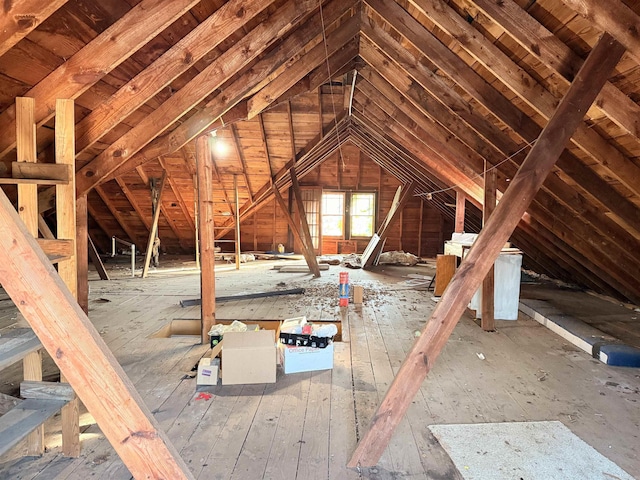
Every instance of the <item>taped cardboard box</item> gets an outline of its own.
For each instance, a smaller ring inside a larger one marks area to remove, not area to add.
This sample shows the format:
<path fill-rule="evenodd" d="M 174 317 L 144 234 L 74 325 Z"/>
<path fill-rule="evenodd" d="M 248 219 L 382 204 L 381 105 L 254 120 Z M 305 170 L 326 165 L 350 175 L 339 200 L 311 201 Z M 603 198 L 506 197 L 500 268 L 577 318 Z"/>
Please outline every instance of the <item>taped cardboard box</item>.
<path fill-rule="evenodd" d="M 332 342 L 325 348 L 316 348 L 301 346 L 293 346 L 281 344 L 278 346 L 280 359 L 285 374 L 333 369 L 333 361 L 334 347 Z"/>
<path fill-rule="evenodd" d="M 268 383 L 276 383 L 276 357 L 275 334 L 274 330 L 260 330 L 258 331 L 236 332 L 229 332 L 224 335 L 222 354 L 222 385 Z"/>

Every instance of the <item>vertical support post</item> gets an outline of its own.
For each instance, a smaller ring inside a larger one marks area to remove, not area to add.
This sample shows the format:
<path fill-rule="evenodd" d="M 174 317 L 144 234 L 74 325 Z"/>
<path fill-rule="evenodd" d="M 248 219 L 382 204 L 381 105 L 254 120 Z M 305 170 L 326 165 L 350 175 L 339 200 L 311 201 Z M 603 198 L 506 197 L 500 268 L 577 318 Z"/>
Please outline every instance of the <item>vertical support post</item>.
<path fill-rule="evenodd" d="M 35 111 L 35 99 L 24 97 L 16 97 L 16 120 L 17 162 L 37 163 Z M 39 214 L 38 205 L 37 185 L 30 185 L 20 184 L 17 186 L 18 192 L 18 210 L 20 218 L 26 226 L 32 237 L 38 238 L 38 218 Z M 41 351 L 30 353 L 23 361 L 24 380 L 42 381 L 42 360 Z M 44 454 L 44 430 L 42 424 L 27 437 L 27 454 L 37 456 Z"/>
<path fill-rule="evenodd" d="M 291 231 L 297 241 L 303 246 L 302 251 L 304 257 L 311 271 L 311 264 L 313 261 L 310 257 L 310 252 L 304 246 L 305 243 L 300 228 L 300 223 L 295 221 L 290 213 L 287 205 L 274 183 L 273 187 L 273 191 L 276 202 L 280 207 L 282 213 L 287 221 Z M 314 259 L 316 254 L 312 254 Z"/>
<path fill-rule="evenodd" d="M 58 274 L 69 289 L 73 297 L 77 300 L 78 296 L 77 222 L 76 215 L 75 160 L 75 129 L 74 100 L 58 99 L 56 103 L 55 132 L 55 151 L 56 163 L 69 165 L 72 172 L 71 179 L 67 185 L 56 185 L 56 205 L 57 235 L 59 239 L 67 239 L 73 242 L 73 249 L 77 255 L 58 263 Z M 61 409 L 62 431 L 62 451 L 65 456 L 76 457 L 80 456 L 79 428 L 79 400 L 74 394 L 74 399 Z M 61 381 L 66 382 L 66 378 L 61 374 Z"/>
<path fill-rule="evenodd" d="M 495 269 L 493 264 L 483 281 L 482 286 L 481 326 L 484 331 L 495 331 L 494 301 Z M 487 224 L 489 218 L 495 209 L 496 205 L 496 198 L 497 170 L 491 167 L 489 163 L 485 161 L 484 193 L 483 214 L 483 226 Z"/>
<path fill-rule="evenodd" d="M 486 274 L 515 228 L 551 170 L 597 95 L 624 53 L 624 49 L 615 39 L 605 32 L 591 52 L 550 120 L 518 170 L 507 190 L 470 250 L 425 326 L 420 336 L 414 343 L 378 408 L 372 416 L 372 423 L 361 439 L 348 463 L 349 467 L 376 465 L 384 451 L 396 427 L 401 421 L 410 404 L 447 341 L 474 293 L 480 286 Z"/>
<path fill-rule="evenodd" d="M 200 257 L 199 234 L 199 225 L 198 202 L 198 196 L 197 175 L 194 174 L 193 177 L 194 190 L 195 196 L 194 207 L 195 239 L 195 256 L 196 268 L 200 270 Z"/>
<path fill-rule="evenodd" d="M 465 226 L 465 210 L 466 196 L 464 192 L 460 191 L 456 191 L 456 202 L 455 225 L 455 233 L 463 233 Z"/>
<path fill-rule="evenodd" d="M 136 249 L 135 244 L 132 243 L 130 247 L 131 251 L 131 277 L 134 278 L 135 276 L 135 263 Z"/>
<path fill-rule="evenodd" d="M 78 302 L 85 314 L 88 314 L 88 296 L 89 292 L 88 275 L 88 202 L 87 195 L 81 195 L 76 200 L 76 245 L 78 273 L 77 278 L 77 298 Z M 112 240 L 115 244 L 115 239 Z"/>
<path fill-rule="evenodd" d="M 292 183 L 292 188 L 297 209 L 300 219 L 303 243 L 302 248 L 308 251 L 306 257 L 309 264 L 309 268 L 315 277 L 320 277 L 320 272 L 315 253 L 306 215 L 296 172 L 294 166 L 290 170 L 290 175 Z"/>
<path fill-rule="evenodd" d="M 424 200 L 420 198 L 420 206 L 419 215 L 420 217 L 418 235 L 418 243 L 417 256 L 421 259 L 422 247 L 423 223 L 424 205 Z"/>
<path fill-rule="evenodd" d="M 235 174 L 233 175 L 234 183 L 234 189 L 235 211 L 235 245 L 236 269 L 239 270 L 240 268 L 240 257 L 241 253 L 240 234 L 240 206 L 238 186 L 237 179 L 237 175 Z"/>
<path fill-rule="evenodd" d="M 163 169 L 163 173 L 158 188 L 155 209 L 153 213 L 153 219 L 148 241 L 144 264 L 142 274 L 142 278 L 146 278 L 149 269 L 151 257 L 152 255 L 155 241 L 158 234 L 158 225 L 161 208 L 162 197 L 166 181 L 167 171 Z M 135 258 L 134 252 L 135 252 L 133 245 L 132 247 L 132 259 Z M 134 268 L 132 263 L 132 273 Z"/>
<path fill-rule="evenodd" d="M 196 139 L 196 156 L 198 199 L 198 224 L 201 264 L 201 340 L 203 344 L 208 342 L 208 333 L 215 321 L 215 235 L 214 224 L 213 173 L 214 168 L 209 139 L 205 134 Z"/>

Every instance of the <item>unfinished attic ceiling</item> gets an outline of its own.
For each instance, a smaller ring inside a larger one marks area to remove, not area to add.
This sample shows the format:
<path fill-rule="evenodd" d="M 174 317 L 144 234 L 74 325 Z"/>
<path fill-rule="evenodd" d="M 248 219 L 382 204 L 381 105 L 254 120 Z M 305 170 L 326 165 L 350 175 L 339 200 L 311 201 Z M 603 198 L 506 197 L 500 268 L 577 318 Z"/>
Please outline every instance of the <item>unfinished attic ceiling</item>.
<path fill-rule="evenodd" d="M 640 1 L 554 0 L 498 0 L 324 1 L 174 0 L 51 1 L 31 8 L 26 0 L 6 5 L 0 47 L 0 148 L 6 177 L 15 158 L 15 96 L 35 97 L 39 160 L 53 162 L 53 105 L 57 97 L 76 99 L 77 194 L 88 194 L 92 236 L 103 243 L 113 235 L 145 246 L 151 223 L 150 181 L 168 172 L 159 225 L 164 248 L 191 252 L 195 241 L 195 137 L 210 131 L 229 148 L 217 155 L 214 185 L 218 226 L 233 226 L 235 180 L 245 222 L 272 199 L 272 183 L 284 192 L 290 183 L 288 169 L 295 164 L 303 184 L 314 184 L 313 171 L 328 161 L 341 163 L 345 148 L 354 148 L 401 183 L 418 180 L 417 196 L 450 217 L 456 192 L 464 192 L 471 203 L 481 209 L 484 170 L 497 168 L 499 189 L 503 192 L 605 29 L 628 49 L 518 226 L 511 240 L 525 252 L 527 264 L 537 271 L 617 297 L 640 302 L 640 183 L 640 106 L 640 47 L 631 32 L 640 27 Z M 466 229 L 476 231 L 481 227 L 481 210 L 469 211 Z M 41 210 L 49 206 L 43 189 Z M 335 186 L 340 187 L 340 171 L 337 167 Z M 230 231 L 222 228 L 216 234 L 223 237 Z"/>

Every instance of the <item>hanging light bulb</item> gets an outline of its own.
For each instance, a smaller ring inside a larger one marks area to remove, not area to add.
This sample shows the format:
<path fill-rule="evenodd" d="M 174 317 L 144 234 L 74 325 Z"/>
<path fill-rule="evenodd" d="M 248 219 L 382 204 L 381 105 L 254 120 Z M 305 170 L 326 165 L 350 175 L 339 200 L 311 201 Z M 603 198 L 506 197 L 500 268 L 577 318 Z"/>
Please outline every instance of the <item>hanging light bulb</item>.
<path fill-rule="evenodd" d="M 213 139 L 213 149 L 216 154 L 222 156 L 226 154 L 228 150 L 226 143 L 220 138 L 217 137 L 217 132 L 218 131 L 214 130 L 210 133 Z"/>

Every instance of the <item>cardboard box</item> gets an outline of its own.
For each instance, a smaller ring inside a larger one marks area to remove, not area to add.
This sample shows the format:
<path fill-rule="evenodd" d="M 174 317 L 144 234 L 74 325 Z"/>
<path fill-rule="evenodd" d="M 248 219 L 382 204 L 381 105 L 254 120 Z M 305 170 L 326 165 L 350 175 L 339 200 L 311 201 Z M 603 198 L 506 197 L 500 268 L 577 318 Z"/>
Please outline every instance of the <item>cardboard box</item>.
<path fill-rule="evenodd" d="M 279 346 L 279 353 L 285 374 L 313 371 L 333 369 L 333 354 L 334 352 L 333 343 L 324 348 L 299 347 L 281 344 Z"/>
<path fill-rule="evenodd" d="M 222 357 L 222 385 L 269 383 L 276 383 L 276 357 L 275 334 L 274 330 L 261 330 L 259 331 L 235 332 L 225 333 L 223 342 Z"/>
<path fill-rule="evenodd" d="M 197 386 L 208 385 L 217 385 L 218 378 L 219 364 L 219 359 L 213 359 L 209 357 L 205 357 L 200 360 L 198 365 L 197 380 Z"/>

